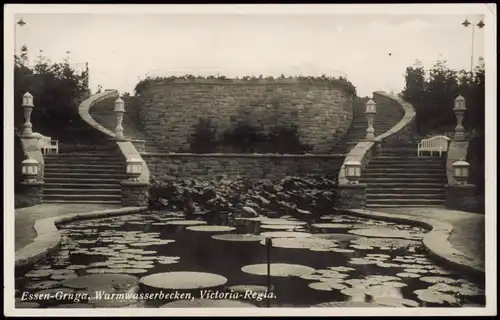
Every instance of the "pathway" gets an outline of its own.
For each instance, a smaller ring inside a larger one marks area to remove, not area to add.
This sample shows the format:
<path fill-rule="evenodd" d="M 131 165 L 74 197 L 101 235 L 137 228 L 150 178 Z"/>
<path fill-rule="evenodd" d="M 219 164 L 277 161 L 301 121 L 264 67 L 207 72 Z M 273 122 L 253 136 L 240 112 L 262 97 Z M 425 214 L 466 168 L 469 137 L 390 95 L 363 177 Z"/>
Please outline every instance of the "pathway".
<path fill-rule="evenodd" d="M 47 204 L 42 204 L 30 207 L 15 209 L 15 252 L 32 242 L 37 235 L 33 227 L 36 220 L 46 218 L 67 214 L 76 213 L 81 213 L 99 210 L 104 210 L 114 208 L 121 208 L 120 204 L 116 205 L 110 204 L 90 204 L 66 203 L 68 204 L 51 203 Z"/>
<path fill-rule="evenodd" d="M 485 218 L 484 214 L 480 214 L 461 211 L 451 210 L 445 208 L 433 207 L 423 208 L 380 208 L 379 211 L 387 213 L 402 214 L 413 216 L 427 217 L 449 223 L 453 226 L 453 230 L 450 236 L 449 241 L 455 249 L 460 251 L 470 258 L 476 263 L 482 265 L 484 269 L 485 257 Z"/>

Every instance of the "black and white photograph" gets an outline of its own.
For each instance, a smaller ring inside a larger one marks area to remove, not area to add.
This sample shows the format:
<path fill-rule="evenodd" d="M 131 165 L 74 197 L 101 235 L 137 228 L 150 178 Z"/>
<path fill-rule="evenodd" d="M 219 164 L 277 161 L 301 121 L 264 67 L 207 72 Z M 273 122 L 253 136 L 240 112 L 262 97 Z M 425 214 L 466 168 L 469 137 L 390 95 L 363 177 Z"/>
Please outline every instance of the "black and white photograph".
<path fill-rule="evenodd" d="M 4 316 L 229 316 L 411 316 L 493 316 L 497 314 L 496 219 L 496 3 L 468 4 L 204 4 L 190 5 L 106 4 L 6 4 L 4 12 Z"/>

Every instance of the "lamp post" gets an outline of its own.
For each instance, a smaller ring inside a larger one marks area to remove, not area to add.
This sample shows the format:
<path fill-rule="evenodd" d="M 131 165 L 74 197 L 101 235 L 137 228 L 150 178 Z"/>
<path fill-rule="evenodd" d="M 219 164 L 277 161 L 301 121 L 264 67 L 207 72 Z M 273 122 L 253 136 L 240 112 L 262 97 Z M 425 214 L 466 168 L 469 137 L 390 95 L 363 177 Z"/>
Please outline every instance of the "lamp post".
<path fill-rule="evenodd" d="M 345 176 L 346 178 L 349 182 L 349 184 L 359 184 L 359 180 L 361 175 L 361 164 L 359 161 L 349 160 L 351 161 L 346 161 L 344 165 L 345 167 Z"/>
<path fill-rule="evenodd" d="M 24 182 L 28 182 L 27 183 L 36 181 L 36 177 L 38 173 L 38 166 L 39 162 L 37 160 L 28 158 L 21 162 L 22 168 L 22 173 L 24 180 Z"/>
<path fill-rule="evenodd" d="M 473 24 L 466 19 L 465 20 L 462 24 L 463 26 L 467 28 L 470 24 L 472 28 L 472 36 L 471 55 L 471 78 L 473 78 L 473 65 L 474 47 L 474 42 L 475 28 L 476 26 L 480 28 L 480 29 L 484 27 L 485 25 L 483 21 L 481 19 L 477 24 Z"/>
<path fill-rule="evenodd" d="M 23 101 L 22 106 L 24 111 L 24 115 L 25 121 L 23 125 L 23 129 L 22 136 L 25 138 L 30 138 L 34 137 L 32 130 L 32 124 L 30 120 L 32 111 L 34 107 L 33 100 L 33 96 L 28 92 L 26 92 L 23 96 Z"/>
<path fill-rule="evenodd" d="M 455 105 L 453 110 L 454 110 L 457 120 L 457 124 L 455 128 L 455 132 L 454 137 L 455 140 L 463 140 L 465 136 L 464 134 L 465 130 L 462 124 L 466 107 L 465 100 L 463 96 L 459 95 L 454 101 Z"/>
<path fill-rule="evenodd" d="M 115 106 L 114 111 L 116 115 L 117 119 L 117 125 L 115 131 L 115 139 L 118 140 L 124 140 L 123 127 L 122 128 L 123 116 L 125 112 L 124 103 L 124 102 L 119 96 L 118 98 L 115 102 Z"/>
<path fill-rule="evenodd" d="M 466 185 L 470 174 L 470 164 L 463 160 L 458 160 L 460 161 L 457 161 L 452 164 L 453 170 L 453 176 L 459 185 Z"/>
<path fill-rule="evenodd" d="M 367 119 L 368 124 L 368 128 L 366 129 L 367 135 L 366 134 L 366 139 L 370 141 L 374 140 L 375 137 L 374 134 L 373 122 L 375 117 L 376 111 L 376 104 L 371 98 L 366 104 L 365 114 Z"/>
<path fill-rule="evenodd" d="M 126 160 L 126 170 L 130 181 L 139 181 L 138 179 L 141 174 L 142 174 L 142 170 L 143 160 L 138 158 L 131 158 Z"/>

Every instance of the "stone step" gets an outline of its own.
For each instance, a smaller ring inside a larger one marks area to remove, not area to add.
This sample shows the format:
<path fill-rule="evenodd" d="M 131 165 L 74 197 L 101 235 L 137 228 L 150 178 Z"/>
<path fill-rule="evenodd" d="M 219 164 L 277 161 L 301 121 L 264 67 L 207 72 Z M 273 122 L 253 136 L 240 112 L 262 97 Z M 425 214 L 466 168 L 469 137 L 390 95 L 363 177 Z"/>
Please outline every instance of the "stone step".
<path fill-rule="evenodd" d="M 442 177 L 436 177 L 438 178 L 431 177 L 427 178 L 401 177 L 374 177 L 366 178 L 362 177 L 361 182 L 369 184 L 380 183 L 384 182 L 403 183 L 414 185 L 416 183 L 447 183 L 446 175 Z"/>
<path fill-rule="evenodd" d="M 121 186 L 120 184 L 112 183 L 107 184 L 105 183 L 91 184 L 73 183 L 69 183 L 47 182 L 43 184 L 44 191 L 50 189 L 67 189 L 65 188 L 72 189 L 82 189 L 84 190 L 96 188 L 103 189 L 111 189 L 118 190 L 122 187 Z"/>
<path fill-rule="evenodd" d="M 428 162 L 423 165 L 422 163 L 397 163 L 397 165 L 392 164 L 384 162 L 374 162 L 372 159 L 364 170 L 375 169 L 381 169 L 385 168 L 390 169 L 407 170 L 411 170 L 415 169 L 422 170 L 422 168 L 431 169 L 436 169 L 445 170 L 445 162 Z"/>
<path fill-rule="evenodd" d="M 370 167 L 373 163 L 375 165 L 384 164 L 393 167 L 397 167 L 407 165 L 419 165 L 422 167 L 433 164 L 444 166 L 446 162 L 444 160 L 426 159 L 410 159 L 406 160 L 402 159 L 389 159 L 385 160 L 378 158 L 374 158 L 370 160 L 369 165 Z"/>
<path fill-rule="evenodd" d="M 58 199 L 43 199 L 43 203 L 61 203 L 90 204 L 117 204 L 117 205 L 121 204 L 121 200 L 91 200 L 71 199 L 66 199 L 62 200 Z"/>
<path fill-rule="evenodd" d="M 446 178 L 446 172 L 428 172 L 425 168 L 418 172 L 372 172 L 374 171 L 369 172 L 365 171 L 362 173 L 362 177 L 366 179 L 375 178 L 381 178 L 385 177 L 392 178 L 402 178 L 407 177 L 411 178 L 415 177 L 428 178 Z"/>
<path fill-rule="evenodd" d="M 376 204 L 366 203 L 366 208 L 380 209 L 385 208 L 443 208 L 444 204 L 436 204 L 438 205 L 430 204 Z"/>
<path fill-rule="evenodd" d="M 101 195 L 99 194 L 114 195 L 121 195 L 121 189 L 117 189 L 115 185 L 114 188 L 101 189 L 100 186 L 96 186 L 100 188 L 76 188 L 72 189 L 66 188 L 45 188 L 45 185 L 44 187 L 44 195 L 55 194 L 96 194 Z"/>
<path fill-rule="evenodd" d="M 100 179 L 100 178 L 107 179 L 105 178 L 121 179 L 125 180 L 128 179 L 128 175 L 124 172 L 120 174 L 121 173 L 112 173 L 102 172 L 102 171 L 98 173 L 91 173 L 69 172 L 50 172 L 43 177 L 48 178 L 79 178 Z"/>
<path fill-rule="evenodd" d="M 445 192 L 444 185 L 440 188 L 422 188 L 418 187 L 412 188 L 399 188 L 390 186 L 373 188 L 373 185 L 369 185 L 366 190 L 367 194 L 425 194 L 444 194 Z"/>
<path fill-rule="evenodd" d="M 371 200 L 374 199 L 388 199 L 386 200 L 395 199 L 437 199 L 444 200 L 445 198 L 445 193 L 443 189 L 441 193 L 430 194 L 424 193 L 426 194 L 414 193 L 407 193 L 409 194 L 401 193 L 396 194 L 390 193 L 377 193 L 375 194 L 371 193 L 367 193 L 367 198 Z"/>
<path fill-rule="evenodd" d="M 443 199 L 403 199 L 399 198 L 385 199 L 375 199 L 367 198 L 367 204 L 373 205 L 374 204 L 395 205 L 401 204 L 412 205 L 421 205 L 428 204 L 437 205 L 444 204 L 445 200 Z"/>
<path fill-rule="evenodd" d="M 69 165 L 73 164 L 75 165 L 79 164 L 80 166 L 87 165 L 112 165 L 116 166 L 120 165 L 124 167 L 126 159 L 118 159 L 86 158 L 59 158 L 55 159 L 54 158 L 50 159 L 44 159 L 44 163 L 51 164 L 58 165 L 56 164 L 65 165 Z"/>
<path fill-rule="evenodd" d="M 74 167 L 67 167 L 63 166 L 55 167 L 44 167 L 44 174 L 47 176 L 56 176 L 60 174 L 85 174 L 94 175 L 98 174 L 113 175 L 120 175 L 126 173 L 126 169 L 125 166 L 112 168 L 98 168 L 88 167 L 85 165 L 83 165 L 78 168 Z"/>
<path fill-rule="evenodd" d="M 370 173 L 378 174 L 379 173 L 386 173 L 390 174 L 395 173 L 427 173 L 446 174 L 446 169 L 442 166 L 437 166 L 427 167 L 427 166 L 423 168 L 420 166 L 400 168 L 399 167 L 385 166 L 371 167 L 373 166 L 369 165 L 363 170 L 363 175 Z"/>
<path fill-rule="evenodd" d="M 85 168 L 92 169 L 112 170 L 119 169 L 117 170 L 122 170 L 126 167 L 125 166 L 121 164 L 120 165 L 106 164 L 89 164 L 85 163 Z M 82 164 L 71 164 L 51 163 L 45 163 L 44 168 L 44 172 L 48 169 L 60 169 L 58 168 L 65 169 L 72 168 L 77 169 L 82 168 Z"/>
<path fill-rule="evenodd" d="M 64 177 L 44 177 L 44 182 L 55 184 L 64 183 L 93 184 L 96 186 L 100 186 L 100 183 L 105 184 L 114 184 L 118 186 L 120 186 L 121 181 L 125 180 L 123 179 L 109 178 L 74 178 L 72 177 L 70 178 L 66 176 Z"/>
<path fill-rule="evenodd" d="M 115 200 L 121 201 L 121 194 L 66 194 L 44 194 L 43 197 L 44 200 L 95 200 L 93 201 L 100 200 Z"/>
<path fill-rule="evenodd" d="M 421 188 L 431 188 L 429 189 L 438 188 L 444 188 L 444 185 L 448 182 L 444 183 L 428 182 L 414 182 L 410 184 L 411 183 L 405 182 L 401 182 L 393 181 L 393 179 L 385 179 L 390 181 L 383 182 L 373 181 L 369 182 L 368 185 L 371 188 L 387 188 L 385 187 L 394 188 L 406 188 L 410 189 Z"/>

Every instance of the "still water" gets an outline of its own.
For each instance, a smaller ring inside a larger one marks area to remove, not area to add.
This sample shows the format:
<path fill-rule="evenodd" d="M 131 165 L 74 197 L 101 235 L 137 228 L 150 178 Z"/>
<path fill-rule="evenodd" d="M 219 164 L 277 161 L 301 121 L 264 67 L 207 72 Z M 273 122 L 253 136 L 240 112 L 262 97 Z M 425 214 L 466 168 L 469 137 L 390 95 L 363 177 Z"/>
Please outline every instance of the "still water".
<path fill-rule="evenodd" d="M 16 307 L 29 308 L 160 307 L 170 302 L 172 307 L 212 306 L 208 300 L 223 299 L 212 305 L 216 307 L 248 306 L 269 307 L 347 307 L 351 306 L 398 307 L 483 307 L 485 302 L 484 289 L 481 284 L 475 284 L 440 266 L 428 258 L 421 242 L 426 231 L 416 227 L 343 215 L 330 215 L 319 218 L 299 219 L 288 216 L 269 218 L 214 219 L 205 215 L 186 218 L 181 212 L 153 212 L 74 222 L 58 226 L 65 238 L 62 247 L 56 254 L 16 279 Z M 119 301 L 111 299 L 94 300 L 96 292 L 130 292 L 131 288 L 118 286 L 131 281 L 145 279 L 142 286 L 133 286 L 134 292 L 189 292 L 189 299 L 171 296 L 152 299 L 131 298 Z M 204 295 L 205 301 L 199 304 L 200 292 Z M 270 265 L 270 276 L 268 277 L 268 258 Z M 256 293 L 244 295 L 237 292 Z"/>

